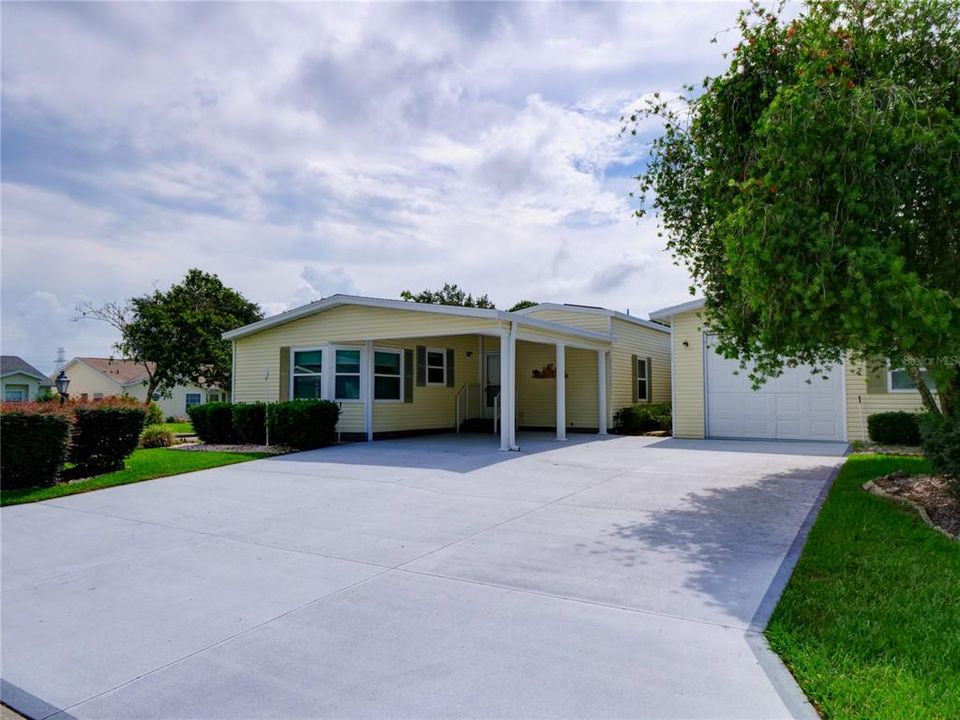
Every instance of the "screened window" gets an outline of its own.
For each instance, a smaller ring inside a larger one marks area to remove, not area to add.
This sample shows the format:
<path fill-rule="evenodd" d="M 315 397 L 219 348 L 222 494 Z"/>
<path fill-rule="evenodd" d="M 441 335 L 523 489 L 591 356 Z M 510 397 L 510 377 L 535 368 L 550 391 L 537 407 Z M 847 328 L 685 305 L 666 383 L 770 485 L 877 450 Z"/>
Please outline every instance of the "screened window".
<path fill-rule="evenodd" d="M 317 350 L 293 351 L 293 370 L 292 374 L 293 388 L 292 398 L 297 399 L 318 399 L 322 397 L 322 350 Z"/>
<path fill-rule="evenodd" d="M 360 368 L 360 350 L 337 349 L 335 357 L 335 398 L 339 400 L 360 400 L 360 381 L 361 377 Z"/>
<path fill-rule="evenodd" d="M 904 368 L 891 369 L 888 373 L 888 388 L 890 392 L 916 392 L 917 388 L 912 379 Z M 921 369 L 921 376 L 926 385 L 931 391 L 936 392 L 936 385 L 925 369 Z"/>
<path fill-rule="evenodd" d="M 374 399 L 379 400 L 402 400 L 402 351 L 385 351 L 377 350 L 374 354 Z"/>
<path fill-rule="evenodd" d="M 426 357 L 426 376 L 427 384 L 436 385 L 446 385 L 446 353 L 442 350 L 427 350 Z"/>
<path fill-rule="evenodd" d="M 641 401 L 649 401 L 650 368 L 646 358 L 639 358 L 637 361 L 638 365 L 637 370 L 637 398 Z"/>
<path fill-rule="evenodd" d="M 201 404 L 201 393 L 185 393 L 185 404 L 186 410 L 193 406 Z"/>

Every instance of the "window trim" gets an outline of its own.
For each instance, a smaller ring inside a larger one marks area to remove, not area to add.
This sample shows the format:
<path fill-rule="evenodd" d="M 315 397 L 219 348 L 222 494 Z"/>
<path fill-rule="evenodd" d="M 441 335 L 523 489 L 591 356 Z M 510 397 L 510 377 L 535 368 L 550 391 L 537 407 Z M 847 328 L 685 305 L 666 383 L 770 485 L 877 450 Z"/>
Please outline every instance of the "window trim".
<path fill-rule="evenodd" d="M 906 367 L 901 367 L 893 368 L 889 361 L 887 363 L 887 379 L 886 388 L 888 394 L 915 394 L 919 395 L 919 390 L 915 385 L 908 388 L 893 388 L 893 372 L 906 371 Z M 928 387 L 933 395 L 937 395 L 937 389 Z M 919 369 L 923 373 L 928 372 L 924 366 Z"/>
<path fill-rule="evenodd" d="M 427 347 L 424 354 L 425 364 L 425 386 L 446 387 L 448 370 L 447 363 L 447 354 L 445 349 Z M 443 377 L 442 381 L 438 382 L 430 380 L 430 371 L 431 367 L 434 369 L 441 367 L 443 371 Z M 442 366 L 435 365 L 431 366 L 429 358 L 431 353 L 435 353 L 440 355 L 442 359 Z"/>
<path fill-rule="evenodd" d="M 329 395 L 332 400 L 337 403 L 360 404 L 365 403 L 365 384 L 363 380 L 365 366 L 364 351 L 363 347 L 359 346 L 343 345 L 334 345 L 330 347 L 333 357 L 333 361 L 331 367 L 331 381 L 329 391 Z M 348 376 L 357 376 L 359 380 L 359 394 L 358 398 L 336 398 L 336 380 L 339 375 Z M 351 351 L 359 352 L 359 371 L 356 373 L 338 373 L 336 366 L 336 354 L 338 350 Z"/>
<path fill-rule="evenodd" d="M 375 404 L 395 404 L 404 402 L 404 348 L 396 348 L 374 347 L 373 352 L 374 354 L 372 359 L 373 363 L 372 372 L 371 392 Z M 382 399 L 376 398 L 376 377 L 382 377 L 397 378 L 400 383 L 400 394 L 398 399 Z M 377 352 L 394 354 L 399 356 L 399 375 L 387 375 L 376 372 L 376 360 L 375 355 Z"/>
<path fill-rule="evenodd" d="M 646 357 L 637 357 L 636 361 L 638 366 L 637 369 L 637 398 L 638 402 L 651 402 L 650 391 L 650 384 L 652 371 L 651 364 Z M 645 391 L 642 395 L 640 392 L 640 383 L 643 382 Z M 639 364 L 643 363 L 644 373 L 641 377 Z"/>
<path fill-rule="evenodd" d="M 307 398 L 294 398 L 295 376 L 306 377 L 313 377 L 319 375 L 321 380 L 321 388 L 320 399 L 324 399 L 328 396 L 326 391 L 327 385 L 326 369 L 328 364 L 327 353 L 329 346 L 318 346 L 314 347 L 290 347 L 289 370 L 289 381 L 288 396 L 291 400 Z M 317 351 L 322 352 L 321 361 L 322 368 L 320 373 L 295 373 L 296 362 L 295 361 L 297 352 L 310 352 Z"/>
<path fill-rule="evenodd" d="M 202 393 L 196 392 L 188 392 L 184 394 L 185 411 L 189 410 L 191 406 L 203 404 L 203 400 Z M 188 399 L 192 396 L 196 396 L 199 400 L 195 403 L 191 404 Z"/>

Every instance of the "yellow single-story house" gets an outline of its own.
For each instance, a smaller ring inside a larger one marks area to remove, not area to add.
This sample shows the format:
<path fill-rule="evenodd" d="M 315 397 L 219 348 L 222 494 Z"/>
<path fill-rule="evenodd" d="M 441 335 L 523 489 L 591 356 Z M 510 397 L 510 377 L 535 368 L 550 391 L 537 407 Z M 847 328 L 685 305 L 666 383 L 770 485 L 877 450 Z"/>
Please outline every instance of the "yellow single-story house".
<path fill-rule="evenodd" d="M 74 357 L 63 367 L 70 381 L 68 392 L 70 397 L 84 401 L 101 399 L 114 396 L 127 396 L 146 403 L 147 393 L 148 368 L 142 363 L 121 359 L 97 357 Z M 189 407 L 207 402 L 228 400 L 228 394 L 217 388 L 208 388 L 192 384 L 177 385 L 167 394 L 155 393 L 152 399 L 161 409 L 164 417 L 185 418 Z"/>
<path fill-rule="evenodd" d="M 810 366 L 786 368 L 780 377 L 768 380 L 761 388 L 754 390 L 746 373 L 739 372 L 739 361 L 724 358 L 712 349 L 709 323 L 704 316 L 704 299 L 699 299 L 658 310 L 650 314 L 650 319 L 669 324 L 671 329 L 672 367 L 673 435 L 680 438 L 748 438 L 850 441 L 867 439 L 867 418 L 874 413 L 899 410 L 914 411 L 923 409 L 920 395 L 904 370 L 895 368 L 877 372 L 851 361 L 822 375 L 813 375 Z"/>
<path fill-rule="evenodd" d="M 40 395 L 52 392 L 53 384 L 42 372 L 18 356 L 4 355 L 0 357 L 0 385 L 2 385 L 2 397 L 5 402 L 28 402 L 36 400 Z"/>
<path fill-rule="evenodd" d="M 235 402 L 276 401 L 303 398 L 324 398 L 340 403 L 342 410 L 338 428 L 342 437 L 367 440 L 410 433 L 458 430 L 471 423 L 497 432 L 502 450 L 517 449 L 517 429 L 552 429 L 561 441 L 569 430 L 605 434 L 617 409 L 638 402 L 667 401 L 670 396 L 669 328 L 661 324 L 603 308 L 545 304 L 517 312 L 425 304 L 345 295 L 335 295 L 223 334 L 233 345 L 232 397 Z"/>

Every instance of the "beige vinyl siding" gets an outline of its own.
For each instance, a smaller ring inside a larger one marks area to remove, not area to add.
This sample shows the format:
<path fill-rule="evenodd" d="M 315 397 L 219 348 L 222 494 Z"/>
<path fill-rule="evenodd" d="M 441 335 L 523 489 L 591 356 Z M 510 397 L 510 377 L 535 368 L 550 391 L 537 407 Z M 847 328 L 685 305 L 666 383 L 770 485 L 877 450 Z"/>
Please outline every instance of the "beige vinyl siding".
<path fill-rule="evenodd" d="M 258 332 L 235 340 L 236 360 L 234 387 L 236 402 L 275 401 L 279 400 L 279 348 L 283 346 L 296 347 L 312 347 L 326 342 L 341 343 L 404 337 L 412 338 L 495 330 L 498 326 L 497 321 L 470 317 L 450 316 L 421 312 L 353 306 L 341 306 Z"/>
<path fill-rule="evenodd" d="M 846 405 L 848 440 L 868 440 L 867 418 L 874 413 L 896 411 L 914 412 L 923 410 L 923 404 L 919 392 L 867 393 L 867 370 L 862 362 L 847 361 L 846 366 Z M 886 377 L 883 384 L 886 388 Z"/>
<path fill-rule="evenodd" d="M 535 308 L 525 314 L 530 317 L 598 332 L 606 333 L 610 331 L 610 317 L 606 314 L 560 310 L 551 308 Z"/>
<path fill-rule="evenodd" d="M 618 318 L 612 318 L 612 330 L 616 337 L 611 355 L 611 366 L 610 381 L 611 385 L 610 424 L 616 411 L 633 403 L 634 392 L 633 385 L 633 356 L 640 358 L 651 357 L 651 375 L 652 395 L 651 402 L 667 402 L 671 400 L 670 333 L 647 328 Z"/>
<path fill-rule="evenodd" d="M 102 393 L 104 397 L 117 396 L 125 394 L 124 390 L 121 385 L 83 362 L 73 359 L 64 366 L 64 370 L 70 381 L 68 388 L 68 395 L 75 400 L 81 398 L 83 394 L 87 394 L 88 399 L 93 399 L 95 393 Z"/>
<path fill-rule="evenodd" d="M 704 438 L 704 384 L 703 321 L 698 310 L 674 315 L 671 319 L 673 330 L 673 377 L 674 381 L 673 400 L 674 436 L 680 438 Z"/>
<path fill-rule="evenodd" d="M 517 341 L 517 418 L 519 427 L 556 427 L 556 378 L 533 378 L 533 370 L 541 370 L 549 364 L 556 365 L 556 346 L 547 344 Z M 568 378 L 568 395 L 570 378 Z"/>

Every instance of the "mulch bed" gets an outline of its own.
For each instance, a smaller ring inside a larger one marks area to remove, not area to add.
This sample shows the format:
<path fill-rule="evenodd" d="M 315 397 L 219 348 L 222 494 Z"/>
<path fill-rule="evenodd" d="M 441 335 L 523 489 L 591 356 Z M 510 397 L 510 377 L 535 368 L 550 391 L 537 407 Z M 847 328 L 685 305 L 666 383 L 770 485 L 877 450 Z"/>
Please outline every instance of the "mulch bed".
<path fill-rule="evenodd" d="M 275 455 L 280 455 L 295 452 L 295 450 L 286 446 L 274 445 L 269 446 L 253 444 L 218 444 L 196 443 L 189 443 L 171 446 L 170 449 L 194 452 L 222 452 L 245 453 L 265 453 Z"/>
<path fill-rule="evenodd" d="M 960 540 L 960 499 L 952 490 L 946 478 L 932 475 L 908 475 L 899 471 L 891 474 L 879 477 L 865 484 L 865 489 L 880 495 L 909 504 L 916 509 L 927 522 L 955 539 Z"/>

